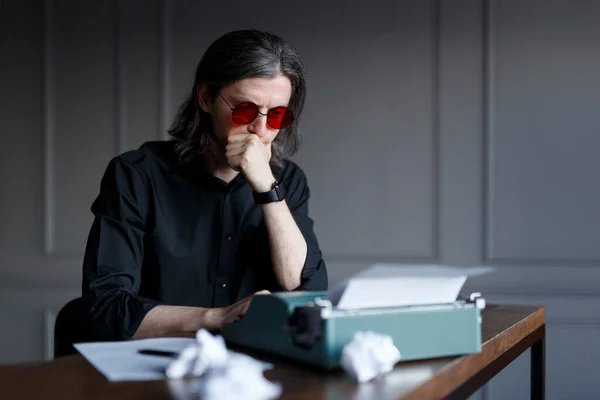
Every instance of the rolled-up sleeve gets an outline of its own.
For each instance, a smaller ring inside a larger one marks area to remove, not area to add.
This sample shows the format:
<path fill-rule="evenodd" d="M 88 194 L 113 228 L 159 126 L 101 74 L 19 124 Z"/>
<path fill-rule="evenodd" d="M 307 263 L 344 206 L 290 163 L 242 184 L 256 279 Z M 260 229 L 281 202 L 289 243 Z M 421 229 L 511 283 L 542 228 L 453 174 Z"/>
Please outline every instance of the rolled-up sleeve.
<path fill-rule="evenodd" d="M 297 166 L 292 163 L 287 169 L 283 179 L 287 189 L 286 201 L 298 227 L 303 235 L 307 245 L 307 254 L 301 277 L 301 284 L 296 290 L 316 291 L 328 289 L 328 277 L 326 265 L 314 230 L 314 221 L 309 215 L 309 207 L 310 191 L 306 176 L 302 170 Z"/>
<path fill-rule="evenodd" d="M 160 303 L 139 295 L 144 251 L 145 227 L 145 216 L 147 212 L 148 202 L 144 183 L 134 164 L 122 156 L 111 160 L 101 181 L 100 193 L 92 205 L 91 210 L 94 216 L 87 243 L 83 265 L 82 297 L 88 334 L 92 340 L 126 340 L 134 335 L 146 314 Z"/>

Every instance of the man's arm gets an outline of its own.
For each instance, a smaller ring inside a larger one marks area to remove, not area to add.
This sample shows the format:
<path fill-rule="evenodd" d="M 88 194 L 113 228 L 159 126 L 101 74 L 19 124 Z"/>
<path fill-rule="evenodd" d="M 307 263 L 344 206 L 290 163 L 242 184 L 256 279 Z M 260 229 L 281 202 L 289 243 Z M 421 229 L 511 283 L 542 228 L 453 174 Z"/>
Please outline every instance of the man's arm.
<path fill-rule="evenodd" d="M 287 177 L 282 178 L 292 187 L 288 187 L 288 198 L 284 201 L 261 205 L 266 226 L 274 273 L 280 285 L 288 290 L 294 290 L 300 287 L 307 290 L 325 290 L 327 286 L 327 274 L 312 226 L 312 221 L 308 215 L 308 204 L 309 192 L 303 172 L 297 168 L 292 168 Z M 226 154 L 230 167 L 237 171 L 241 171 L 254 191 L 259 193 L 268 192 L 276 181 L 270 165 L 271 153 L 270 147 L 264 145 L 256 134 L 234 134 L 227 137 Z"/>
<path fill-rule="evenodd" d="M 307 254 L 307 245 L 305 240 L 285 201 L 264 204 L 261 206 L 264 217 L 268 235 L 272 261 L 275 275 L 281 285 L 288 290 L 292 290 L 301 285 L 301 277 Z"/>
<path fill-rule="evenodd" d="M 132 339 L 139 339 L 155 337 L 180 336 L 193 337 L 197 331 L 202 328 L 212 332 L 219 332 L 224 326 L 241 318 L 247 311 L 254 295 L 267 294 L 269 291 L 260 291 L 239 301 L 228 307 L 212 308 L 208 308 L 181 306 L 172 306 L 160 305 L 155 307 L 147 313 L 138 328 Z"/>
<path fill-rule="evenodd" d="M 218 331 L 226 324 L 240 318 L 247 311 L 252 295 L 226 308 L 207 308 L 168 306 L 138 294 L 141 283 L 141 266 L 143 261 L 145 228 L 144 217 L 147 211 L 144 183 L 133 164 L 140 156 L 134 152 L 111 160 L 102 179 L 100 193 L 91 208 L 95 216 L 89 235 L 83 265 L 82 297 L 84 306 L 83 328 L 91 340 L 121 340 L 163 336 L 191 336 L 199 329 L 204 328 L 211 331 Z"/>
<path fill-rule="evenodd" d="M 220 329 L 220 325 L 218 313 L 218 309 L 194 307 L 158 305 L 147 313 L 138 328 L 136 332 L 131 339 L 139 339 L 157 337 L 178 336 L 193 337 L 198 329 L 204 328 L 210 331 L 215 331 Z"/>

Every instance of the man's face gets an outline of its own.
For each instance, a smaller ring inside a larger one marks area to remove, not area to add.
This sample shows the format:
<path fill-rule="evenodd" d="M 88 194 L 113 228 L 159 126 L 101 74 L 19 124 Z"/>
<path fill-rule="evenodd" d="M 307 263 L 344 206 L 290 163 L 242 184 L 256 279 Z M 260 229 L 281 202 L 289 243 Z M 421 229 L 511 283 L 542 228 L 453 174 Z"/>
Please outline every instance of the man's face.
<path fill-rule="evenodd" d="M 260 113 L 265 114 L 271 109 L 280 106 L 288 106 L 292 90 L 290 80 L 284 76 L 280 76 L 271 79 L 258 77 L 244 79 L 224 87 L 220 92 L 221 96 L 217 95 L 211 104 L 201 102 L 202 108 L 211 114 L 212 123 L 215 135 L 220 144 L 224 147 L 228 136 L 241 133 L 257 135 L 269 150 L 280 129 L 274 129 L 268 125 L 266 116 L 259 114 L 254 121 L 246 125 L 239 125 L 232 120 L 232 111 L 228 104 L 233 108 L 240 103 L 249 101 L 258 105 Z M 200 88 L 199 99 L 203 95 Z"/>

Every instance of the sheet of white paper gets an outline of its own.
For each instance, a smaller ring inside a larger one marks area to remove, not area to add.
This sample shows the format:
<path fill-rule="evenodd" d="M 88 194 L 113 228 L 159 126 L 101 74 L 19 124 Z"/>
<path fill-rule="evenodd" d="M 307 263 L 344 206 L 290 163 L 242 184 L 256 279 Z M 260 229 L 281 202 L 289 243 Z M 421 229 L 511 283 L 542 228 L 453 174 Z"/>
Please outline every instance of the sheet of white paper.
<path fill-rule="evenodd" d="M 328 292 L 328 299 L 340 309 L 352 309 L 435 304 L 441 304 L 455 301 L 467 278 L 482 275 L 494 271 L 494 267 L 452 267 L 441 265 L 374 264 L 369 268 L 339 283 Z"/>
<path fill-rule="evenodd" d="M 398 276 L 403 277 L 407 276 L 430 277 L 452 277 L 458 276 L 473 277 L 489 273 L 495 271 L 495 268 L 490 266 L 480 266 L 462 267 L 428 264 L 391 264 L 380 263 L 372 265 L 368 268 L 358 273 L 355 277 L 389 277 Z"/>
<path fill-rule="evenodd" d="M 196 338 L 155 338 L 149 339 L 115 342 L 96 342 L 75 344 L 74 347 L 101 373 L 110 381 L 137 381 L 166 379 L 165 372 L 167 366 L 173 359 L 168 357 L 160 356 L 154 356 L 139 354 L 138 350 L 146 349 L 179 352 L 189 345 L 196 342 Z"/>

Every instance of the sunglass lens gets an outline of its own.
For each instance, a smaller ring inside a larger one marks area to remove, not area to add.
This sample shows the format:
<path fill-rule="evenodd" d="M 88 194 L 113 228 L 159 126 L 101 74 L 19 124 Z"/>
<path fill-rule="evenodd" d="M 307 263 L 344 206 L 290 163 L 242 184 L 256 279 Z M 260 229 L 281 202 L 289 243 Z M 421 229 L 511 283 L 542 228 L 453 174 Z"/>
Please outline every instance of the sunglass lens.
<path fill-rule="evenodd" d="M 244 125 L 252 122 L 256 117 L 258 113 L 258 107 L 255 103 L 245 102 L 237 105 L 234 110 L 232 116 L 233 120 L 238 124 Z"/>
<path fill-rule="evenodd" d="M 275 129 L 282 129 L 290 125 L 293 120 L 294 116 L 292 111 L 286 107 L 276 107 L 269 112 L 267 121 L 270 126 Z"/>

